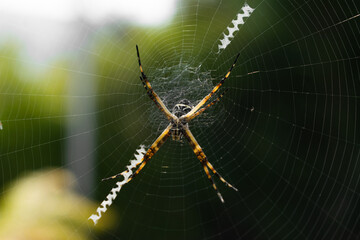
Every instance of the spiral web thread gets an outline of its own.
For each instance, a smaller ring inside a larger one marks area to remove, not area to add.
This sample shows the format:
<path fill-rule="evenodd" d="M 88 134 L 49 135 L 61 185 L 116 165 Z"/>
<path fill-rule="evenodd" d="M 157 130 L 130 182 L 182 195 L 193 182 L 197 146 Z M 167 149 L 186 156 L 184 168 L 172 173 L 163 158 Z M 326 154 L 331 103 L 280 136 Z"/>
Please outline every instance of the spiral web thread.
<path fill-rule="evenodd" d="M 122 186 L 126 184 L 127 183 L 129 178 L 132 174 L 132 169 L 134 169 L 141 161 L 143 157 L 146 152 L 145 147 L 144 145 L 140 145 L 140 148 L 135 151 L 139 154 L 134 154 L 136 160 L 130 160 L 130 165 L 127 166 L 128 171 L 126 171 L 121 175 L 125 178 L 123 180 L 116 183 L 117 187 L 112 188 L 109 194 L 107 195 L 106 200 L 104 200 L 96 210 L 97 214 L 93 214 L 87 219 L 91 219 L 94 223 L 95 226 L 101 217 L 103 212 L 104 214 L 107 210 L 107 207 L 110 206 L 117 196 L 117 193 L 121 190 Z"/>

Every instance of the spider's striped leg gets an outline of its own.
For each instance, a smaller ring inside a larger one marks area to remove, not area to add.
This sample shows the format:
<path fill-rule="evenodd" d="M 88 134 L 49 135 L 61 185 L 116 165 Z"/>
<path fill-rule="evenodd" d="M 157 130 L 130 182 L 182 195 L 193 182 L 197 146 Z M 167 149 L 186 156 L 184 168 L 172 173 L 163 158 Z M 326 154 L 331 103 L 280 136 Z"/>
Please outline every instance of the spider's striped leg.
<path fill-rule="evenodd" d="M 205 110 L 213 105 L 219 101 L 221 101 L 219 100 L 223 97 L 227 90 L 225 90 L 222 94 L 218 95 L 220 96 L 218 97 L 213 101 L 206 106 L 202 108 L 198 111 L 192 115 L 188 117 L 188 121 L 192 120 L 193 119 L 197 116 L 204 112 Z"/>
<path fill-rule="evenodd" d="M 164 112 L 164 109 L 161 107 L 152 94 L 148 89 L 144 80 L 140 75 L 140 79 L 142 82 L 144 87 L 147 92 L 147 93 L 150 98 L 161 111 Z M 169 120 L 171 120 L 170 118 Z M 165 114 L 166 116 L 166 113 Z"/>
<path fill-rule="evenodd" d="M 161 146 L 166 140 L 170 135 L 170 130 L 172 126 L 170 123 L 169 125 L 155 141 L 147 151 L 139 163 L 136 164 L 137 167 L 140 163 L 141 164 L 137 171 L 130 176 L 127 182 L 128 182 L 137 175 L 140 171 L 145 165 L 159 149 Z M 123 175 L 129 172 L 130 171 L 126 170 L 122 172 L 110 177 L 102 179 L 102 181 L 113 179 L 114 179 Z"/>
<path fill-rule="evenodd" d="M 212 91 L 199 102 L 190 112 L 180 118 L 182 119 L 186 118 L 184 119 L 188 120 L 188 118 L 204 105 L 217 91 L 223 84 L 224 82 L 229 76 L 236 63 L 238 58 L 240 54 L 238 54 L 235 59 L 229 70 L 223 79 L 214 87 Z"/>
<path fill-rule="evenodd" d="M 214 174 L 216 176 L 223 182 L 228 186 L 232 188 L 237 191 L 237 189 L 230 184 L 223 178 L 217 172 L 208 160 L 205 154 L 196 140 L 192 134 L 188 127 L 184 127 L 184 131 L 183 133 L 186 138 L 189 142 L 195 154 L 200 161 L 204 169 L 204 170 L 212 184 L 213 188 L 216 190 L 219 197 L 222 202 L 224 202 L 224 201 L 221 195 L 212 179 L 208 169 L 209 167 Z"/>
<path fill-rule="evenodd" d="M 169 120 L 175 119 L 175 116 L 170 112 L 162 101 L 152 88 L 150 83 L 147 78 L 143 70 L 140 58 L 139 49 L 138 51 L 138 46 L 136 45 L 137 54 L 138 58 L 139 67 L 142 75 L 140 79 L 144 85 L 145 89 L 146 89 L 149 96 L 153 96 L 149 98 L 151 98 L 162 112 L 164 112 L 164 113 Z"/>
<path fill-rule="evenodd" d="M 110 177 L 105 178 L 100 181 L 104 181 L 117 178 L 128 172 L 128 170 L 126 170 L 122 172 L 117 174 Z"/>
<path fill-rule="evenodd" d="M 226 181 L 214 168 L 211 163 L 206 159 L 208 158 L 205 158 L 206 164 L 211 170 L 214 174 L 215 175 L 224 183 L 229 187 L 235 190 L 236 191 L 238 191 L 238 189 L 233 186 Z"/>
<path fill-rule="evenodd" d="M 170 129 L 172 128 L 172 124 L 169 124 L 168 126 L 155 141 L 147 151 L 143 158 L 142 158 L 141 162 L 137 164 L 137 165 L 141 164 L 137 170 L 130 176 L 127 182 L 131 181 L 143 168 L 146 164 L 153 156 L 159 149 L 164 143 L 170 135 Z"/>
<path fill-rule="evenodd" d="M 193 136 L 188 128 L 186 129 L 185 129 L 183 134 L 186 137 L 190 144 L 195 154 L 200 161 L 207 176 L 217 194 L 221 201 L 221 202 L 225 203 L 224 202 L 223 198 L 211 176 L 204 160 L 206 157 L 198 143 L 197 143 L 195 138 Z"/>
<path fill-rule="evenodd" d="M 205 162 L 201 160 L 200 161 L 201 163 L 207 176 L 211 183 L 214 189 L 217 193 L 217 194 L 220 199 L 223 204 L 224 202 L 224 200 L 221 194 L 217 188 L 210 174 Z M 199 156 L 198 158 L 200 159 Z"/>

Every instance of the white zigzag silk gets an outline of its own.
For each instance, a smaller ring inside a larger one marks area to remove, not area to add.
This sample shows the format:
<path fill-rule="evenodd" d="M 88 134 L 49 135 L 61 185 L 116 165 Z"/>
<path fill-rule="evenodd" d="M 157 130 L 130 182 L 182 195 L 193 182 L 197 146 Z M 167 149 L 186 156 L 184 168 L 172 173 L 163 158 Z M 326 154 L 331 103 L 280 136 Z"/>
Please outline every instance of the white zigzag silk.
<path fill-rule="evenodd" d="M 116 183 L 117 187 L 114 187 L 97 209 L 96 212 L 98 213 L 91 215 L 88 219 L 94 220 L 93 221 L 95 226 L 101 217 L 103 212 L 104 214 L 107 210 L 107 207 L 111 205 L 113 201 L 117 197 L 117 193 L 121 190 L 122 186 L 126 184 L 129 178 L 133 172 L 132 171 L 141 161 L 143 157 L 146 152 L 145 147 L 144 145 L 140 145 L 140 148 L 136 150 L 138 154 L 134 154 L 136 160 L 130 160 L 130 165 L 127 166 L 128 171 L 121 175 L 124 177 L 123 181 L 119 181 Z"/>
<path fill-rule="evenodd" d="M 245 22 L 243 18 L 248 17 L 250 17 L 251 13 L 256 9 L 251 8 L 246 2 L 242 8 L 243 13 L 238 13 L 236 19 L 232 20 L 232 25 L 233 23 L 234 27 L 226 27 L 229 33 L 227 36 L 224 32 L 223 34 L 224 38 L 220 40 L 221 44 L 218 45 L 218 51 L 220 52 L 221 49 L 225 49 L 231 42 L 230 38 L 232 38 L 234 37 L 234 33 L 239 30 L 238 25 L 243 25 Z"/>

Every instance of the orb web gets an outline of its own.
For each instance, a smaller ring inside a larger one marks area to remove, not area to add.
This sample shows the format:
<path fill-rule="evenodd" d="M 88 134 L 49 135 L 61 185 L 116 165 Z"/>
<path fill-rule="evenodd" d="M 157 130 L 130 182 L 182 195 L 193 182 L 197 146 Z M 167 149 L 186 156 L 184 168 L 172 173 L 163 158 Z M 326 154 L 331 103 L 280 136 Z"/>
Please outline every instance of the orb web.
<path fill-rule="evenodd" d="M 159 28 L 137 27 L 119 23 L 114 18 L 114 24 L 98 27 L 82 23 L 85 27 L 69 48 L 78 50 L 77 57 L 80 62 L 93 58 L 92 67 L 81 65 L 60 67 L 60 72 L 70 73 L 84 79 L 83 84 L 90 78 L 95 82 L 96 91 L 92 93 L 48 93 L 36 85 L 28 87 L 19 82 L 10 87 L 2 80 L 0 86 L 2 102 L 11 108 L 0 108 L 0 119 L 4 127 L 0 134 L 0 166 L 4 182 L 25 172 L 49 166 L 61 166 L 67 156 L 59 150 L 54 152 L 48 146 L 60 145 L 65 149 L 66 141 L 95 132 L 97 142 L 86 153 L 95 157 L 95 164 L 87 171 L 74 177 L 79 181 L 91 175 L 95 178 L 88 193 L 100 204 L 116 182 L 100 182 L 103 178 L 123 171 L 140 143 L 149 147 L 169 123 L 149 98 L 140 81 L 135 46 L 139 45 L 143 67 L 154 89 L 169 109 L 185 97 L 194 104 L 203 98 L 226 74 L 236 55 L 240 53 L 237 65 L 218 93 L 228 89 L 222 100 L 191 122 L 189 127 L 215 169 L 240 191 L 236 192 L 214 179 L 226 203 L 222 204 L 186 140 L 181 143 L 168 140 L 134 180 L 124 186 L 111 207 L 116 216 L 115 227 L 102 233 L 91 232 L 93 239 L 141 239 L 145 238 L 168 239 L 354 239 L 359 236 L 359 166 L 360 148 L 359 118 L 360 64 L 359 23 L 360 15 L 357 1 L 249 1 L 245 3 L 255 9 L 234 34 L 224 50 L 218 48 L 236 16 L 243 13 L 244 1 L 179 1 L 176 7 L 176 14 L 170 23 Z M 67 136 L 63 122 L 70 118 L 96 118 L 96 126 Z M 65 102 L 76 100 L 87 102 L 96 101 L 96 109 L 67 114 Z M 14 73 L 4 66 L 0 71 L 0 78 L 7 79 Z M 75 156 L 75 162 L 65 162 L 65 168 L 71 168 L 85 156 Z M 60 111 L 50 111 L 44 101 L 49 100 Z M 94 43 L 86 45 L 81 44 L 90 34 Z M 0 52 L 1 59 L 8 58 L 9 52 Z M 33 98 L 37 100 L 35 106 L 28 102 Z M 20 55 L 12 61 L 23 61 Z"/>

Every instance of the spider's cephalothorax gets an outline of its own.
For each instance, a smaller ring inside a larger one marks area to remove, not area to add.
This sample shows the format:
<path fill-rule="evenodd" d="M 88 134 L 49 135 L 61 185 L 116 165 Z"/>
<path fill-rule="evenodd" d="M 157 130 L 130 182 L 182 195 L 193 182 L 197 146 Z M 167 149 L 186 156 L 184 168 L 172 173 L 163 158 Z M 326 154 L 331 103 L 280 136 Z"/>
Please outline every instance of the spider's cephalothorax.
<path fill-rule="evenodd" d="M 183 99 L 177 104 L 176 104 L 172 110 L 172 114 L 176 115 L 176 119 L 172 121 L 172 127 L 170 131 L 171 137 L 172 135 L 172 140 L 182 142 L 183 134 L 183 129 L 185 125 L 188 126 L 187 122 L 178 120 L 180 117 L 185 115 L 190 112 L 193 108 L 193 107 L 187 99 Z"/>
<path fill-rule="evenodd" d="M 172 110 L 172 112 L 175 116 L 179 118 L 184 115 L 188 113 L 192 110 L 193 106 L 191 105 L 189 100 L 185 99 L 183 99 L 177 104 L 176 104 Z"/>
<path fill-rule="evenodd" d="M 180 101 L 179 103 L 175 105 L 171 113 L 164 103 L 152 88 L 150 83 L 147 78 L 142 67 L 138 47 L 136 45 L 139 66 L 141 74 L 140 79 L 149 97 L 155 104 L 165 115 L 170 122 L 167 127 L 155 141 L 148 150 L 139 163 L 135 164 L 140 165 L 138 169 L 128 177 L 127 182 L 131 181 L 143 168 L 145 165 L 159 149 L 163 145 L 167 138 L 171 135 L 173 140 L 181 141 L 183 136 L 188 141 L 196 156 L 199 160 L 205 172 L 213 187 L 216 191 L 222 203 L 223 199 L 214 182 L 210 174 L 210 171 L 223 182 L 223 183 L 237 191 L 237 189 L 230 184 L 223 178 L 219 174 L 208 160 L 205 154 L 193 135 L 190 130 L 188 124 L 191 120 L 198 116 L 217 102 L 223 97 L 224 93 L 220 94 L 216 99 L 206 105 L 207 101 L 215 94 L 229 76 L 240 54 L 238 54 L 226 75 L 223 78 L 213 89 L 209 94 L 204 97 L 201 101 L 194 106 L 191 105 L 189 101 L 185 99 Z M 123 172 L 103 180 L 116 178 L 122 175 L 128 174 L 130 170 L 126 170 Z"/>

